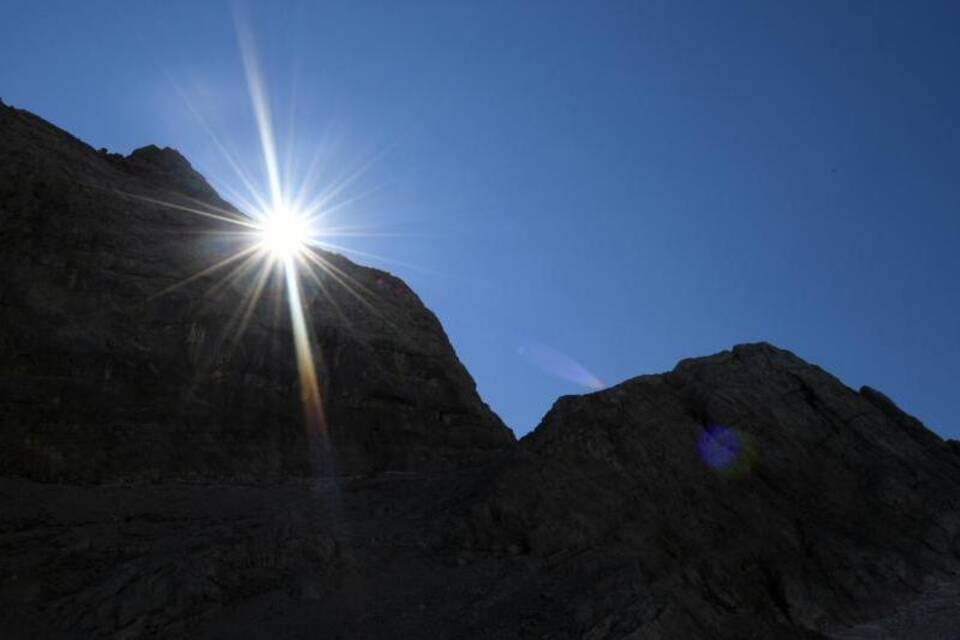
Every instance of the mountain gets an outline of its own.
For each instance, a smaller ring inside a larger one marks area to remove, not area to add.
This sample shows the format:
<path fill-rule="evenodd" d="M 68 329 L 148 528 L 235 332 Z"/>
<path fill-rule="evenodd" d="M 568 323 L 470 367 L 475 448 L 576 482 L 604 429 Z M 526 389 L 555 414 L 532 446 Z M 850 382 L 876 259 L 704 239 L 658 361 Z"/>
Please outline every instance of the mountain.
<path fill-rule="evenodd" d="M 300 398 L 289 318 L 279 268 L 268 274 L 264 299 L 251 307 L 245 297 L 256 287 L 259 271 L 238 260 L 203 276 L 206 269 L 247 247 L 236 225 L 187 211 L 241 218 L 176 151 L 149 146 L 124 157 L 95 150 L 27 112 L 0 106 L 0 271 L 6 275 L 0 284 L 0 395 L 3 399 L 0 462 L 4 471 L 39 480 L 99 482 L 113 481 L 211 479 L 259 480 L 311 475 L 310 446 L 299 412 Z M 478 397 L 473 380 L 458 360 L 438 320 L 402 281 L 384 272 L 361 267 L 338 255 L 319 252 L 327 267 L 315 282 L 304 278 L 304 304 L 313 322 L 318 372 L 336 465 L 323 473 L 349 474 L 451 465 L 513 445 L 513 435 Z"/>
<path fill-rule="evenodd" d="M 279 272 L 267 272 L 258 304 L 248 302 L 259 277 L 255 269 L 204 270 L 246 246 L 223 218 L 242 219 L 176 151 L 149 146 L 124 156 L 96 150 L 30 113 L 0 104 L 0 448 L 0 627 L 8 638 L 141 637 L 250 638 L 695 638 L 942 637 L 960 615 L 937 604 L 960 590 L 960 445 L 940 439 L 876 389 L 855 390 L 789 352 L 761 342 L 682 362 L 669 373 L 641 376 L 589 395 L 561 397 L 531 434 L 518 441 L 480 398 L 435 317 L 400 279 L 326 252 L 317 281 L 304 279 L 303 297 L 315 352 L 329 454 L 316 458 L 314 434 L 304 422 L 289 313 Z"/>
<path fill-rule="evenodd" d="M 478 541 L 511 540 L 541 557 L 577 553 L 583 584 L 603 585 L 603 607 L 594 606 L 591 631 L 603 630 L 599 637 L 747 637 L 783 637 L 786 626 L 821 631 L 839 622 L 879 616 L 907 594 L 924 592 L 926 581 L 953 574 L 960 549 L 960 455 L 877 391 L 865 387 L 856 393 L 825 372 L 770 344 L 751 344 L 709 357 L 683 361 L 668 374 L 639 377 L 598 393 L 560 399 L 521 446 L 515 460 L 474 505 L 464 530 Z M 575 582 L 555 596 L 558 601 L 574 600 L 579 592 Z"/>

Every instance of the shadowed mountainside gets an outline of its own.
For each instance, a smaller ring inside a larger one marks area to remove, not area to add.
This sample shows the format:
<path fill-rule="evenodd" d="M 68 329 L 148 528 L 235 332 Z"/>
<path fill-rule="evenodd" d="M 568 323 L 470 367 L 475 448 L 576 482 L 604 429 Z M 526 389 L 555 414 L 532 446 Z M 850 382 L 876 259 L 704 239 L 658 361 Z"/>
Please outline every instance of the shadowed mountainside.
<path fill-rule="evenodd" d="M 260 277 L 259 267 L 240 258 L 205 276 L 204 270 L 253 244 L 240 227 L 186 209 L 243 220 L 176 151 L 149 146 L 126 157 L 99 152 L 27 112 L 0 106 L 0 296 L 0 422 L 0 463 L 5 471 L 40 480 L 114 481 L 207 478 L 261 479 L 311 475 L 292 340 L 280 269 L 268 272 L 262 301 L 248 304 Z M 319 379 L 338 467 L 321 473 L 351 473 L 439 466 L 512 445 L 513 435 L 478 397 L 473 380 L 458 361 L 437 319 L 402 281 L 384 272 L 358 266 L 341 256 L 319 252 L 327 267 L 315 281 L 303 277 L 305 307 L 313 323 Z"/>
<path fill-rule="evenodd" d="M 310 467 L 282 282 L 271 274 L 259 305 L 246 305 L 256 272 L 205 275 L 165 291 L 245 245 L 220 221 L 156 204 L 159 200 L 220 215 L 238 215 L 176 151 L 147 146 L 126 157 L 95 150 L 27 112 L 0 105 L 0 390 L 0 621 L 5 637 L 73 637 L 452 638 L 774 638 L 859 637 L 871 619 L 888 630 L 910 618 L 896 610 L 928 593 L 950 593 L 960 567 L 960 446 L 939 438 L 874 389 L 856 391 L 789 352 L 761 343 L 682 362 L 671 372 L 634 378 L 601 392 L 560 398 L 533 433 L 517 442 L 483 402 L 435 318 L 399 279 L 332 254 L 321 254 L 332 268 L 305 292 L 336 466 Z M 952 619 L 938 603 L 936 629 Z M 238 322 L 249 313 L 247 331 L 236 340 Z"/>

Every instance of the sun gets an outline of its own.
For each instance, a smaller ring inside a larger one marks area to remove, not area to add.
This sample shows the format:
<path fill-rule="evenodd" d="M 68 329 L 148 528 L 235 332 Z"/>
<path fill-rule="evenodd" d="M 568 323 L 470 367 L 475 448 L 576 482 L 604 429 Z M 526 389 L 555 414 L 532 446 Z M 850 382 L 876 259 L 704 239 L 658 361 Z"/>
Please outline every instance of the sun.
<path fill-rule="evenodd" d="M 309 225 L 304 215 L 286 206 L 280 206 L 264 214 L 262 219 L 257 226 L 257 230 L 261 247 L 274 257 L 283 260 L 287 260 L 295 257 L 302 253 L 307 246 L 310 234 Z"/>
<path fill-rule="evenodd" d="M 220 282 L 239 282 L 248 274 L 252 279 L 228 324 L 236 345 L 253 316 L 255 306 L 272 284 L 284 289 L 289 311 L 290 326 L 311 453 L 311 463 L 318 474 L 329 466 L 331 449 L 314 352 L 315 335 L 309 314 L 319 291 L 314 290 L 313 299 L 305 299 L 302 281 L 304 276 L 322 289 L 327 278 L 341 286 L 361 302 L 369 306 L 363 286 L 329 260 L 331 253 L 351 252 L 376 257 L 329 241 L 338 236 L 368 235 L 359 228 L 330 226 L 329 214 L 357 200 L 360 196 L 348 198 L 339 195 L 366 170 L 369 162 L 345 172 L 328 185 L 318 185 L 318 152 L 302 172 L 292 165 L 295 154 L 287 148 L 286 164 L 279 162 L 270 105 L 254 47 L 247 31 L 238 24 L 238 37 L 262 154 L 264 175 L 262 180 L 252 179 L 239 161 L 217 137 L 196 110 L 188 104 L 234 171 L 244 189 L 238 190 L 221 183 L 234 206 L 223 208 L 204 202 L 200 208 L 134 194 L 128 196 L 232 225 L 229 237 L 245 239 L 242 246 L 223 258 L 159 292 L 156 297 L 219 272 L 225 274 Z M 327 295 L 327 301 L 336 306 L 335 300 Z"/>

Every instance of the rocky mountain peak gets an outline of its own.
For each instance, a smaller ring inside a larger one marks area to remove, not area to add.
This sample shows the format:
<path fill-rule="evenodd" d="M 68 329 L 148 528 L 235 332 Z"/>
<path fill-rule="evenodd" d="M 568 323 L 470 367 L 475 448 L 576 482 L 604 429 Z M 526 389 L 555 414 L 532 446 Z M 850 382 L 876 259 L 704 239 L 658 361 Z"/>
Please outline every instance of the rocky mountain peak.
<path fill-rule="evenodd" d="M 229 207 L 177 151 L 150 145 L 120 159 L 94 149 L 26 112 L 6 108 L 0 116 L 0 265 L 6 276 L 0 286 L 5 311 L 0 317 L 0 464 L 7 471 L 38 479 L 83 480 L 288 477 L 310 473 L 292 340 L 280 273 L 265 280 L 260 304 L 250 303 L 257 270 L 230 268 L 206 275 L 204 270 L 241 249 L 235 235 L 212 233 L 223 225 L 155 202 L 161 200 L 196 209 L 199 201 L 223 208 Z M 438 320 L 399 279 L 328 252 L 317 253 L 327 268 L 304 282 L 304 304 L 310 316 L 323 402 L 337 461 L 322 473 L 349 474 L 463 464 L 513 443 L 513 435 L 477 396 L 474 382 L 458 360 Z"/>
<path fill-rule="evenodd" d="M 125 157 L 102 153 L 28 112 L 0 105 L 0 431 L 0 625 L 6 637 L 314 637 L 319 630 L 346 638 L 637 638 L 850 638 L 904 604 L 960 591 L 960 444 L 943 440 L 874 388 L 852 389 L 816 365 L 768 343 L 744 344 L 710 356 L 686 359 L 666 373 L 638 376 L 601 391 L 559 399 L 533 432 L 518 442 L 481 398 L 436 318 L 400 279 L 331 253 L 317 254 L 327 267 L 303 294 L 333 457 L 326 467 L 311 466 L 282 276 L 267 272 L 260 304 L 249 304 L 257 270 L 203 271 L 238 248 L 213 222 L 155 202 L 226 206 L 178 152 L 149 145 Z"/>
<path fill-rule="evenodd" d="M 155 145 L 149 145 L 135 150 L 123 159 L 122 166 L 130 173 L 155 182 L 194 198 L 212 202 L 220 201 L 219 197 L 203 176 L 196 171 L 185 157 L 176 150 L 169 147 L 160 148 Z"/>

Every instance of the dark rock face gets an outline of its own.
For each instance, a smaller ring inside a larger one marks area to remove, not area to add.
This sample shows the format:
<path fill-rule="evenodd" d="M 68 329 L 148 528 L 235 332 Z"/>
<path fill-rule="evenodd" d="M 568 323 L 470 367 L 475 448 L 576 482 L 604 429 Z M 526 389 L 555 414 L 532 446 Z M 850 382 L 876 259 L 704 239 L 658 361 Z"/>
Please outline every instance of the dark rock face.
<path fill-rule="evenodd" d="M 240 217 L 175 150 L 145 147 L 125 158 L 100 153 L 26 112 L 3 106 L 0 110 L 0 328 L 0 471 L 37 479 L 96 481 L 210 478 L 275 478 L 310 474 L 289 321 L 279 269 L 267 276 L 264 299 L 252 306 L 248 299 L 260 272 L 238 260 L 202 278 L 195 275 L 253 242 L 236 236 L 237 227 L 186 210 Z M 315 282 L 304 278 L 304 298 L 313 325 L 323 398 L 336 456 L 333 472 L 346 474 L 464 463 L 512 444 L 513 436 L 477 396 L 473 380 L 458 361 L 438 321 L 402 282 L 384 272 L 357 266 L 339 255 L 322 254 L 329 268 Z M 157 201 L 172 202 L 178 209 L 162 206 Z"/>
<path fill-rule="evenodd" d="M 195 171 L 186 159 L 175 150 L 168 147 L 161 149 L 152 144 L 132 152 L 129 156 L 115 159 L 119 166 L 129 173 L 151 182 L 179 192 L 187 196 L 225 207 L 230 207 L 222 202 L 217 194 L 201 175 Z"/>
<path fill-rule="evenodd" d="M 747 637 L 763 629 L 762 637 L 780 637 L 789 627 L 815 630 L 880 614 L 899 599 L 921 592 L 930 576 L 955 573 L 960 545 L 960 462 L 947 444 L 872 388 L 854 392 L 820 369 L 768 344 L 746 345 L 706 358 L 684 361 L 668 374 L 639 377 L 602 392 L 559 400 L 534 433 L 520 443 L 522 452 L 474 506 L 467 535 L 477 540 L 511 542 L 545 558 L 577 551 L 584 583 L 607 585 L 605 601 L 594 604 L 584 634 L 637 633 L 637 637 Z M 736 434 L 710 454 L 710 433 Z M 713 469 L 707 462 L 724 462 L 730 448 L 737 454 L 726 468 Z M 576 597 L 574 591 L 557 593 L 557 599 Z"/>
<path fill-rule="evenodd" d="M 263 301 L 246 304 L 257 271 L 207 274 L 171 288 L 244 245 L 217 221 L 155 203 L 237 216 L 176 151 L 147 147 L 126 157 L 96 151 L 26 112 L 0 106 L 0 385 L 0 629 L 5 637 L 369 638 L 863 638 L 864 629 L 901 629 L 907 637 L 934 637 L 955 619 L 941 603 L 960 586 L 960 455 L 955 441 L 945 442 L 874 389 L 852 390 L 822 370 L 768 344 L 745 345 L 587 395 L 560 398 L 535 431 L 518 443 L 482 402 L 435 318 L 400 280 L 325 253 L 330 270 L 305 291 L 336 467 L 310 468 L 283 288 L 276 273 L 267 276 Z M 936 621 L 907 628 L 916 613 L 936 608 Z"/>

